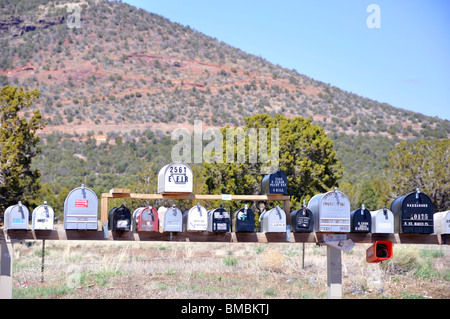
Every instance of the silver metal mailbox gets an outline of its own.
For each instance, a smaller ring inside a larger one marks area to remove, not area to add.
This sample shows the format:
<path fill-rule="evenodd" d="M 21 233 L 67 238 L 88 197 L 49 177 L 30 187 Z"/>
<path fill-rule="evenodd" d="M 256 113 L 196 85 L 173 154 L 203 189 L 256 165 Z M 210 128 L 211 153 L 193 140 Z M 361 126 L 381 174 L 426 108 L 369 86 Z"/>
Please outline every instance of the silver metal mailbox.
<path fill-rule="evenodd" d="M 219 208 L 208 211 L 208 222 L 207 231 L 212 232 L 229 232 L 230 228 L 230 217 L 229 213 L 221 204 Z"/>
<path fill-rule="evenodd" d="M 206 209 L 198 203 L 198 204 L 190 209 L 190 210 L 183 213 L 183 231 L 206 231 L 208 223 L 208 215 Z"/>
<path fill-rule="evenodd" d="M 272 209 L 261 214 L 260 219 L 260 232 L 286 232 L 286 212 L 277 205 L 276 207 Z"/>
<path fill-rule="evenodd" d="M 193 174 L 191 168 L 187 164 L 179 162 L 175 162 L 164 166 L 160 169 L 158 176 L 158 193 L 192 193 L 193 189 Z"/>
<path fill-rule="evenodd" d="M 316 195 L 311 198 L 308 204 L 308 209 L 310 209 L 314 217 L 314 226 L 315 232 L 350 232 L 350 201 L 346 195 L 335 188 L 333 191 Z"/>
<path fill-rule="evenodd" d="M 53 230 L 54 228 L 54 211 L 51 206 L 47 205 L 47 204 L 46 200 L 43 205 L 38 206 L 33 210 L 32 215 L 32 229 L 35 230 Z"/>
<path fill-rule="evenodd" d="M 392 212 L 393 211 L 391 211 L 385 207 L 385 208 L 378 210 L 369 212 L 371 213 L 372 223 L 372 233 L 394 233 L 394 216 Z"/>
<path fill-rule="evenodd" d="M 86 187 L 82 183 L 82 186 L 74 189 L 68 195 L 65 200 L 64 207 L 64 228 L 69 230 L 73 229 L 84 230 L 98 230 L 98 198 L 94 191 Z"/>
<path fill-rule="evenodd" d="M 183 221 L 182 217 L 183 217 L 181 210 L 174 205 L 169 208 L 163 206 L 158 209 L 159 226 L 160 232 L 182 232 Z"/>
<path fill-rule="evenodd" d="M 436 213 L 433 215 L 434 221 L 434 232 L 437 234 L 450 234 L 450 211 L 443 211 L 445 212 L 440 212 Z"/>
<path fill-rule="evenodd" d="M 4 225 L 5 229 L 24 229 L 28 230 L 29 226 L 29 212 L 28 208 L 19 201 L 17 205 L 10 206 L 5 210 L 4 217 Z"/>

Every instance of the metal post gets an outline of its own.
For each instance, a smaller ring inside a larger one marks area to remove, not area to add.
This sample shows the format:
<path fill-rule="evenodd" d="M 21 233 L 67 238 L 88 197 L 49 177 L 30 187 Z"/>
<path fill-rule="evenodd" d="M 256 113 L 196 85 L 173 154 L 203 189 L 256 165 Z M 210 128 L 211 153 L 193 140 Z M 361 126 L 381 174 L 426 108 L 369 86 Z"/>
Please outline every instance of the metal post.
<path fill-rule="evenodd" d="M 12 299 L 12 290 L 13 284 L 12 286 L 13 256 L 13 246 L 12 242 L 5 240 L 0 240 L 1 249 L 0 250 L 1 255 L 0 258 L 0 299 Z"/>
<path fill-rule="evenodd" d="M 45 240 L 43 240 L 42 243 L 41 261 L 41 283 L 45 282 L 44 281 L 44 277 L 45 259 Z"/>
<path fill-rule="evenodd" d="M 341 250 L 331 246 L 327 246 L 327 275 L 328 295 L 328 299 L 342 299 L 342 273 L 341 254 Z"/>

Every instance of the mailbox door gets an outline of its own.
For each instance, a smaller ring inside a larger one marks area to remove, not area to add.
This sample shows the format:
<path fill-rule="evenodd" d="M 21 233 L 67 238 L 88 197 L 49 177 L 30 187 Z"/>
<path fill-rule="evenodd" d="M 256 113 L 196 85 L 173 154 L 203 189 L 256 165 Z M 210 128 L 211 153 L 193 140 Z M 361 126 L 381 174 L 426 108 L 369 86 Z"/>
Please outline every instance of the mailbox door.
<path fill-rule="evenodd" d="M 83 186 L 71 191 L 66 198 L 64 206 L 64 223 L 65 229 L 97 230 L 98 226 L 98 196 L 90 189 Z"/>
<path fill-rule="evenodd" d="M 208 223 L 208 215 L 206 210 L 203 206 L 199 205 L 196 205 L 189 210 L 186 217 L 186 223 L 187 221 L 186 227 L 187 231 L 207 231 Z"/>
<path fill-rule="evenodd" d="M 214 209 L 211 213 L 212 226 L 210 231 L 217 232 L 229 232 L 230 226 L 230 219 L 229 214 L 226 210 L 222 208 Z"/>
<path fill-rule="evenodd" d="M 123 205 L 122 205 L 116 209 L 113 213 L 113 230 L 122 231 L 130 231 L 131 227 L 131 213 L 129 209 Z"/>
<path fill-rule="evenodd" d="M 176 207 L 171 207 L 166 210 L 164 214 L 163 229 L 164 232 L 181 232 L 183 223 L 181 211 Z"/>
<path fill-rule="evenodd" d="M 370 213 L 371 212 L 366 209 L 362 210 L 361 208 L 351 212 L 351 232 L 354 232 L 367 233 L 371 232 L 372 218 Z"/>
<path fill-rule="evenodd" d="M 53 208 L 47 205 L 40 205 L 33 210 L 32 215 L 32 229 L 37 230 L 53 230 L 54 228 L 54 213 Z"/>
<path fill-rule="evenodd" d="M 386 209 L 381 209 L 370 213 L 372 216 L 372 233 L 394 233 L 394 218 L 393 214 L 390 210 Z"/>
<path fill-rule="evenodd" d="M 9 229 L 28 229 L 29 216 L 29 212 L 27 208 L 23 205 L 21 205 L 17 204 L 17 205 L 12 206 L 9 212 Z"/>
<path fill-rule="evenodd" d="M 436 213 L 433 215 L 434 221 L 434 232 L 437 234 L 450 234 L 450 211 L 446 211 L 444 212 L 440 212 Z"/>
<path fill-rule="evenodd" d="M 313 228 L 314 220 L 313 220 L 311 211 L 305 207 L 305 209 L 301 209 L 295 210 L 290 214 L 291 220 L 291 231 L 296 232 L 312 232 Z"/>
<path fill-rule="evenodd" d="M 146 207 L 139 211 L 137 215 L 138 222 L 138 226 L 137 227 L 138 231 L 158 231 L 158 215 L 156 209 L 150 206 L 151 207 Z"/>
<path fill-rule="evenodd" d="M 238 232 L 254 232 L 255 230 L 255 222 L 254 218 L 255 218 L 253 211 L 249 209 L 242 208 L 233 213 L 233 231 Z"/>
<path fill-rule="evenodd" d="M 261 193 L 262 195 L 269 194 L 287 194 L 287 178 L 285 174 L 280 170 L 277 171 L 267 175 L 262 179 L 261 184 Z"/>
<path fill-rule="evenodd" d="M 335 190 L 323 194 L 319 194 L 312 197 L 308 204 L 308 207 L 314 215 L 315 232 L 350 232 L 350 202 L 347 196 L 339 191 Z"/>
<path fill-rule="evenodd" d="M 391 210 L 395 216 L 395 228 L 398 232 L 405 233 L 423 233 L 428 234 L 432 233 L 434 229 L 433 224 L 433 219 L 434 209 L 432 201 L 426 194 L 419 192 L 414 192 L 395 199 L 391 205 Z"/>
<path fill-rule="evenodd" d="M 172 163 L 165 166 L 161 169 L 158 175 L 158 193 L 192 193 L 193 189 L 193 176 L 192 171 L 188 165 L 184 163 L 179 163 L 175 162 L 177 163 Z"/>
<path fill-rule="evenodd" d="M 286 232 L 286 215 L 285 211 L 280 208 L 277 206 L 278 207 L 272 209 L 265 214 L 263 224 L 263 231 L 266 232 Z"/>

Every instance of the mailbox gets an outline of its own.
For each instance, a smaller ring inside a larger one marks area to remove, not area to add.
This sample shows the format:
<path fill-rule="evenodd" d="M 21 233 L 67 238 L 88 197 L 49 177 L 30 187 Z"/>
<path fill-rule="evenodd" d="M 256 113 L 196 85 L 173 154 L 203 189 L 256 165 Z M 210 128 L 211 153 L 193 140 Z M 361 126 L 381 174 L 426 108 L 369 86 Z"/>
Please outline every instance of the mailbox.
<path fill-rule="evenodd" d="M 314 227 L 314 221 L 312 212 L 306 207 L 305 202 L 302 209 L 295 210 L 290 213 L 291 223 L 290 222 L 290 227 L 291 231 L 296 232 L 312 232 Z"/>
<path fill-rule="evenodd" d="M 333 191 L 316 195 L 311 198 L 308 204 L 308 208 L 313 213 L 314 219 L 314 226 L 315 232 L 350 232 L 350 201 L 346 195 L 335 188 Z"/>
<path fill-rule="evenodd" d="M 52 207 L 48 206 L 46 200 L 43 205 L 38 206 L 33 210 L 32 215 L 32 229 L 35 230 L 53 230 L 54 228 L 54 211 Z"/>
<path fill-rule="evenodd" d="M 206 231 L 208 224 L 208 215 L 206 209 L 198 203 L 188 211 L 183 214 L 183 231 Z"/>
<path fill-rule="evenodd" d="M 182 213 L 179 208 L 178 209 L 174 204 L 171 208 L 167 208 L 163 206 L 158 209 L 159 226 L 160 232 L 181 232 L 183 224 Z"/>
<path fill-rule="evenodd" d="M 229 232 L 230 230 L 230 216 L 227 210 L 223 208 L 221 204 L 219 208 L 208 211 L 208 222 L 207 231 L 212 232 Z"/>
<path fill-rule="evenodd" d="M 271 194 L 287 194 L 287 179 L 286 175 L 280 170 L 279 170 L 267 175 L 262 179 L 261 184 L 261 193 L 262 195 Z"/>
<path fill-rule="evenodd" d="M 286 232 L 286 212 L 277 205 L 276 207 L 272 209 L 261 214 L 260 219 L 260 232 Z"/>
<path fill-rule="evenodd" d="M 5 229 L 24 229 L 28 230 L 29 225 L 29 212 L 28 208 L 19 201 L 17 205 L 10 206 L 5 210 L 4 217 L 4 225 Z"/>
<path fill-rule="evenodd" d="M 434 232 L 437 234 L 450 234 L 450 211 L 446 211 L 444 212 L 440 212 L 436 213 L 433 215 L 434 219 Z"/>
<path fill-rule="evenodd" d="M 134 219 L 133 221 L 134 225 L 133 229 L 137 231 L 158 231 L 159 229 L 158 213 L 156 209 L 150 205 L 146 207 L 142 207 L 138 209 L 134 212 Z"/>
<path fill-rule="evenodd" d="M 98 198 L 94 191 L 86 187 L 82 183 L 82 186 L 71 191 L 65 199 L 64 208 L 64 228 L 69 230 L 73 229 L 86 230 L 98 230 Z"/>
<path fill-rule="evenodd" d="M 371 232 L 372 224 L 372 217 L 370 211 L 366 209 L 364 205 L 362 205 L 362 207 L 350 213 L 351 219 L 351 232 L 369 233 Z"/>
<path fill-rule="evenodd" d="M 121 206 L 113 208 L 109 213 L 108 216 L 108 226 L 111 230 L 116 231 L 130 231 L 131 229 L 131 211 L 126 207 L 125 207 L 123 203 Z"/>
<path fill-rule="evenodd" d="M 249 208 L 247 204 L 245 204 L 244 208 L 242 208 L 234 212 L 232 216 L 232 230 L 235 232 L 254 232 L 255 230 L 255 216 L 253 211 Z"/>
<path fill-rule="evenodd" d="M 394 233 L 394 216 L 392 212 L 393 211 L 391 211 L 385 207 L 385 208 L 375 211 L 371 211 L 372 224 L 372 228 L 371 232 L 374 233 Z"/>
<path fill-rule="evenodd" d="M 366 250 L 366 261 L 369 263 L 377 263 L 386 260 L 391 259 L 393 256 L 393 245 L 391 241 L 376 241 L 373 245 Z"/>
<path fill-rule="evenodd" d="M 175 162 L 164 166 L 159 172 L 158 177 L 158 193 L 192 193 L 193 189 L 193 174 L 191 168 L 187 164 L 179 162 Z"/>
<path fill-rule="evenodd" d="M 425 194 L 416 189 L 416 192 L 415 192 L 399 197 L 392 202 L 391 206 L 391 210 L 394 214 L 395 218 L 395 231 L 401 233 L 418 233 L 431 234 L 433 231 L 433 220 L 434 208 L 431 199 Z"/>

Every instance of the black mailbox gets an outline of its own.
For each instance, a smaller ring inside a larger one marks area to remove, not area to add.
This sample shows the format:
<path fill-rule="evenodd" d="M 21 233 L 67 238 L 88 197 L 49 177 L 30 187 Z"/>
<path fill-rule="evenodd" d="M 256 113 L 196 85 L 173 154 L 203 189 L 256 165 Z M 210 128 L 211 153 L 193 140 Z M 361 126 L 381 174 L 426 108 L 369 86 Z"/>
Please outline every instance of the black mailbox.
<path fill-rule="evenodd" d="M 108 224 L 110 229 L 114 231 L 130 231 L 131 229 L 131 213 L 129 209 L 122 204 L 121 206 L 113 208 L 109 213 L 108 216 Z"/>
<path fill-rule="evenodd" d="M 367 233 L 371 232 L 372 222 L 371 212 L 365 208 L 363 204 L 362 207 L 358 209 L 353 211 L 350 213 L 351 221 L 351 232 Z"/>
<path fill-rule="evenodd" d="M 312 212 L 307 208 L 304 203 L 303 208 L 296 210 L 295 210 L 290 213 L 291 223 L 290 222 L 291 231 L 296 232 L 313 232 L 314 226 L 314 220 Z"/>
<path fill-rule="evenodd" d="M 399 197 L 392 202 L 390 210 L 394 213 L 394 228 L 396 232 L 403 233 L 420 233 L 429 234 L 433 233 L 434 228 L 433 221 L 434 207 L 432 201 L 426 194 L 421 193 L 418 188 L 415 192 Z"/>
<path fill-rule="evenodd" d="M 214 209 L 209 211 L 208 214 L 208 220 L 207 231 L 212 232 L 229 232 L 230 230 L 230 216 L 227 210 L 224 209 L 222 205 L 220 205 L 220 208 Z"/>
<path fill-rule="evenodd" d="M 261 184 L 261 193 L 262 195 L 271 194 L 287 194 L 287 178 L 285 174 L 280 170 L 278 170 L 274 172 L 267 175 L 262 179 Z"/>
<path fill-rule="evenodd" d="M 246 203 L 245 207 L 238 210 L 233 213 L 232 218 L 232 228 L 234 232 L 254 232 L 255 230 L 255 216 L 253 211 L 249 208 L 247 204 Z"/>

